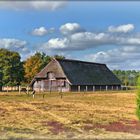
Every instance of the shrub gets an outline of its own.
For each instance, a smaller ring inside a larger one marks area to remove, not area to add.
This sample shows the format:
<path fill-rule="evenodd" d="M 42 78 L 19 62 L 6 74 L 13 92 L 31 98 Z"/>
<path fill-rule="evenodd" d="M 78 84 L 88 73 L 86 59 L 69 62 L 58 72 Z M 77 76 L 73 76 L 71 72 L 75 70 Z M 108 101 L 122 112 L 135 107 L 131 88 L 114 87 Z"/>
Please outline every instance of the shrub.
<path fill-rule="evenodd" d="M 136 101 L 137 103 L 136 114 L 139 120 L 140 120 L 140 77 L 139 75 L 137 82 L 137 96 Z"/>

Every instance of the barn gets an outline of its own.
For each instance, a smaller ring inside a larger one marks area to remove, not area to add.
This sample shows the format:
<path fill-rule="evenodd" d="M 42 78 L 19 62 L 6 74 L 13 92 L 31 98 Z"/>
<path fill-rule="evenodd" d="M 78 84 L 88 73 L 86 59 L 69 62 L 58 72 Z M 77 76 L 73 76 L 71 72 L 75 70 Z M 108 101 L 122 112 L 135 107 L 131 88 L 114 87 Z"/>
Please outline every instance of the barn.
<path fill-rule="evenodd" d="M 35 91 L 60 91 L 64 92 L 73 91 L 87 91 L 106 90 L 117 90 L 121 89 L 121 83 L 119 79 L 111 72 L 105 64 L 96 63 L 81 61 L 77 60 L 63 59 L 57 59 L 53 58 L 49 64 L 37 74 L 31 82 L 30 85 Z"/>

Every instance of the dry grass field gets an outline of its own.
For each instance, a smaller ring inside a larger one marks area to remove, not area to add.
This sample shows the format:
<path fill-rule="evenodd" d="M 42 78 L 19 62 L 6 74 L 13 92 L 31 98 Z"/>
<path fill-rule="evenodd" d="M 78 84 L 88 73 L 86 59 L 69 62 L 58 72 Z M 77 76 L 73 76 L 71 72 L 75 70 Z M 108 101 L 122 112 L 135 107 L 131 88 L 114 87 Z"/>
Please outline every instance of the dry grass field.
<path fill-rule="evenodd" d="M 124 91 L 114 92 L 109 91 L 109 92 L 82 93 L 64 93 L 62 100 L 58 93 L 45 93 L 45 97 L 44 99 L 42 93 L 36 94 L 34 100 L 31 95 L 27 95 L 23 93 L 9 92 L 10 93 L 2 92 L 0 94 L 0 133 L 1 139 L 13 139 L 17 138 L 22 139 L 46 139 L 44 138 L 53 139 L 109 139 L 140 139 L 140 125 L 135 114 L 136 102 L 136 95 L 135 91 Z"/>

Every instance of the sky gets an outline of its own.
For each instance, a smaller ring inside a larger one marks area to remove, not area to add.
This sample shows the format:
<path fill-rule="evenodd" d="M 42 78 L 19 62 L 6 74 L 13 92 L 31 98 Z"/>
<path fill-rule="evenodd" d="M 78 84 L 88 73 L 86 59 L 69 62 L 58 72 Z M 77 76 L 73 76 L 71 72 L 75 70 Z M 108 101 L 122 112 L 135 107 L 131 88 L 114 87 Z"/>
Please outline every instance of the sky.
<path fill-rule="evenodd" d="M 76 59 L 80 60 L 93 62 L 104 63 L 111 69 L 134 70 L 140 70 L 140 22 L 140 2 L 131 2 L 133 1 L 124 2 L 116 1 L 116 2 L 78 1 L 34 1 L 24 1 L 20 2 L 18 1 L 8 2 L 0 1 L 0 48 L 5 48 L 10 50 L 19 52 L 23 61 L 36 52 L 43 52 L 49 55 L 56 55 L 54 54 L 63 55 L 69 59 Z"/>

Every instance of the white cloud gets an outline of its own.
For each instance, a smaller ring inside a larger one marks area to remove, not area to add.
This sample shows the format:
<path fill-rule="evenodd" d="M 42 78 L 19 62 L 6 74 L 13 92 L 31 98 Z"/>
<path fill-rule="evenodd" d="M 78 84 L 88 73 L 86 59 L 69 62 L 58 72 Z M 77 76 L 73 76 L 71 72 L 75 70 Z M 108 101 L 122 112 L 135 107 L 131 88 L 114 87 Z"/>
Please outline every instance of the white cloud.
<path fill-rule="evenodd" d="M 64 6 L 65 6 L 66 2 L 67 1 L 14 1 L 10 0 L 12 1 L 4 1 L 6 2 L 2 1 L 0 3 L 0 8 L 5 9 L 20 10 L 25 10 L 29 9 L 30 11 L 30 9 L 37 10 L 50 10 L 52 11 L 60 8 Z"/>
<path fill-rule="evenodd" d="M 27 43 L 28 42 L 16 39 L 7 38 L 3 38 L 1 39 L 0 40 L 0 48 L 4 48 L 7 49 L 14 51 L 16 51 L 22 54 L 25 53 L 23 54 L 28 53 L 29 53 L 29 49 L 26 47 Z"/>
<path fill-rule="evenodd" d="M 134 25 L 132 24 L 125 24 L 127 25 L 114 26 L 110 26 L 108 29 L 109 32 L 115 32 L 122 33 L 126 33 L 130 32 L 134 30 Z"/>
<path fill-rule="evenodd" d="M 83 32 L 79 32 L 81 33 L 76 33 L 71 35 L 67 37 L 61 38 L 53 38 L 46 42 L 42 44 L 41 43 L 42 50 L 44 47 L 44 50 L 54 50 L 65 51 L 72 50 L 70 51 L 77 50 L 84 50 L 100 46 L 107 45 L 125 46 L 139 46 L 140 44 L 140 37 L 136 35 L 132 36 L 125 36 L 121 35 L 117 36 L 112 34 L 105 33 L 101 33 Z"/>
<path fill-rule="evenodd" d="M 102 32 L 98 33 L 90 32 L 86 31 L 78 32 L 73 28 L 66 28 L 65 25 L 62 31 L 61 29 L 61 33 L 63 33 L 64 37 L 62 38 L 53 38 L 44 43 L 43 43 L 38 47 L 42 49 L 40 50 L 46 52 L 51 52 L 55 53 L 55 52 L 59 53 L 60 52 L 67 53 L 70 51 L 75 51 L 75 50 L 79 51 L 93 48 L 101 46 L 111 45 L 116 46 L 116 48 L 105 51 L 100 51 L 94 54 L 90 54 L 85 56 L 85 59 L 89 61 L 97 62 L 102 63 L 106 63 L 110 68 L 115 69 L 140 69 L 140 64 L 139 60 L 140 56 L 140 35 L 137 33 L 129 34 L 130 29 L 121 29 L 120 31 L 126 33 L 124 34 L 117 34 L 113 32 Z M 80 25 L 76 26 L 80 28 Z"/>
<path fill-rule="evenodd" d="M 51 39 L 47 42 L 43 43 L 41 46 L 41 48 L 47 51 L 48 50 L 55 50 L 60 51 L 65 50 L 63 51 L 72 50 L 82 50 L 94 47 L 102 44 L 107 43 L 108 35 L 107 35 L 103 33 L 96 34 L 89 32 L 84 32 L 80 33 L 76 33 L 68 37 L 60 38 L 55 38 Z"/>
<path fill-rule="evenodd" d="M 41 45 L 42 50 L 46 51 L 50 50 L 57 51 L 65 51 L 72 50 L 70 51 L 77 50 L 84 50 L 92 48 L 99 46 L 106 45 L 111 45 L 124 46 L 140 45 L 140 35 L 138 34 L 124 34 L 118 34 L 107 32 L 103 32 L 97 33 L 85 31 L 78 23 L 66 23 L 60 27 L 60 32 L 65 36 L 62 38 L 52 38 L 46 42 L 41 44 L 40 47 Z M 134 29 L 134 25 L 132 24 L 128 24 L 126 25 L 121 25 L 117 27 L 114 27 L 114 31 L 115 29 L 117 30 L 125 33 L 130 31 L 130 30 Z"/>
<path fill-rule="evenodd" d="M 121 47 L 118 48 L 114 49 L 113 49 L 106 51 L 101 51 L 94 54 L 90 54 L 85 56 L 86 60 L 96 62 L 103 63 L 107 64 L 110 68 L 115 69 L 139 69 L 140 71 L 140 60 L 139 62 L 140 54 L 140 47 L 138 46 L 125 46 Z"/>
<path fill-rule="evenodd" d="M 36 28 L 32 31 L 32 35 L 39 36 L 43 36 L 47 34 L 48 32 L 46 28 L 44 27 L 38 27 L 40 28 Z"/>
<path fill-rule="evenodd" d="M 37 36 L 44 36 L 50 33 L 53 33 L 55 30 L 55 28 L 51 28 L 47 30 L 45 27 L 38 27 L 40 28 L 35 28 L 31 33 L 32 35 Z"/>
<path fill-rule="evenodd" d="M 66 46 L 69 45 L 69 40 L 66 38 L 63 39 L 57 38 L 53 39 L 51 39 L 47 42 L 41 45 L 41 48 L 45 50 L 45 49 L 47 50 L 54 49 L 56 50 L 59 49 L 57 50 L 61 49 L 65 49 Z"/>
<path fill-rule="evenodd" d="M 85 31 L 83 30 L 85 29 L 82 29 L 80 25 L 77 23 L 67 23 L 63 25 L 60 27 L 60 32 L 65 35 L 75 34 L 74 33 Z"/>
<path fill-rule="evenodd" d="M 140 69 L 140 64 L 139 60 L 140 56 L 140 34 L 138 33 L 133 33 L 117 34 L 113 32 L 100 32 L 98 33 L 81 30 L 80 32 L 81 27 L 78 23 L 77 25 L 72 27 L 73 28 L 67 27 L 60 31 L 62 32 L 64 36 L 62 37 L 52 38 L 45 42 L 34 46 L 33 52 L 30 48 L 30 52 L 29 49 L 26 47 L 28 42 L 16 39 L 7 39 L 9 38 L 0 39 L 0 48 L 4 48 L 12 50 L 17 51 L 25 58 L 25 53 L 27 57 L 29 55 L 35 51 L 42 51 L 48 54 L 48 55 L 61 54 L 70 54 L 70 51 L 78 51 L 90 49 L 101 46 L 111 45 L 116 46 L 116 48 L 105 51 L 100 51 L 94 54 L 90 54 L 84 57 L 89 61 L 104 63 L 108 64 L 112 69 L 120 69 L 118 68 L 125 69 Z M 46 29 L 45 27 L 42 27 L 34 29 L 35 33 L 34 35 L 37 35 L 42 36 L 50 32 L 54 32 L 54 28 Z M 63 32 L 66 31 L 65 33 Z"/>

